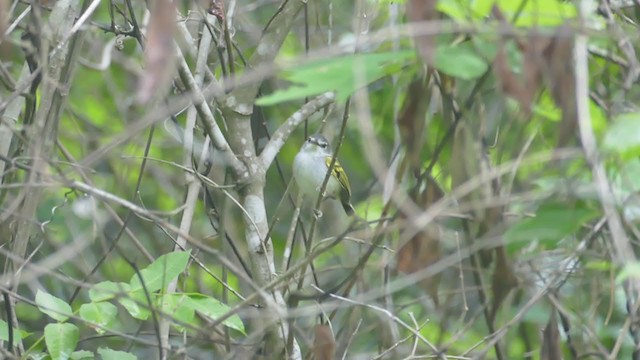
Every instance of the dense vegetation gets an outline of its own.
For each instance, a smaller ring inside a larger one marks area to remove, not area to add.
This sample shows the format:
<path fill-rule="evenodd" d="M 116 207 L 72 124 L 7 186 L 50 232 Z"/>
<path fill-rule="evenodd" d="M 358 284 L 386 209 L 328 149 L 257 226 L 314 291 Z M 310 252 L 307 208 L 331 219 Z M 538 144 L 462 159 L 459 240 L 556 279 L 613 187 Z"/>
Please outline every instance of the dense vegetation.
<path fill-rule="evenodd" d="M 638 60 L 640 5 L 637 1 L 517 0 L 198 1 L 0 0 L 0 276 L 0 358 L 103 359 L 161 358 L 166 359 L 390 359 L 416 358 L 466 359 L 577 358 L 640 359 L 640 265 L 638 261 L 640 205 L 640 64 Z M 348 217 L 335 199 L 301 199 L 291 173 L 292 160 L 307 136 L 321 132 L 331 141 L 333 153 L 349 176 L 355 215 Z"/>

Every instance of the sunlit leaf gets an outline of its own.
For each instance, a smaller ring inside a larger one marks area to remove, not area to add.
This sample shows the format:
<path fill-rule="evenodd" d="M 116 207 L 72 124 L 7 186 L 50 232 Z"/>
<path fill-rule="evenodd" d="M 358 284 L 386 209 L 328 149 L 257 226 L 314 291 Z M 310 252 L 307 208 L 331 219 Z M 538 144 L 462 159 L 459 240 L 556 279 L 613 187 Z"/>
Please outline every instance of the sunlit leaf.
<path fill-rule="evenodd" d="M 636 112 L 634 113 L 628 113 L 617 116 L 609 128 L 604 137 L 604 148 L 620 153 L 640 150 L 640 112 Z"/>
<path fill-rule="evenodd" d="M 550 27 L 564 24 L 567 20 L 576 18 L 578 14 L 576 6 L 570 2 L 566 2 L 558 0 L 528 0 L 524 2 L 524 7 L 522 1 L 505 0 L 496 0 L 495 2 L 507 19 L 512 20 L 517 18 L 515 25 L 519 27 L 529 27 L 533 26 Z"/>
<path fill-rule="evenodd" d="M 479 20 L 483 19 L 490 14 L 491 7 L 496 0 L 473 0 L 469 1 L 449 0 L 439 0 L 436 9 L 454 19 L 461 22 L 465 22 L 473 20 Z"/>

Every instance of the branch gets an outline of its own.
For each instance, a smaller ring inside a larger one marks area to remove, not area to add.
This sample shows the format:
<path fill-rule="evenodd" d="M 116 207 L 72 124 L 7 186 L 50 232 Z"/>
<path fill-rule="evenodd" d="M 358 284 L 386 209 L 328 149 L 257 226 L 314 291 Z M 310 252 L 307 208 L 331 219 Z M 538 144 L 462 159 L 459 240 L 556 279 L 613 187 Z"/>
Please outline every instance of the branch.
<path fill-rule="evenodd" d="M 295 128 L 308 118 L 314 113 L 330 104 L 334 102 L 335 98 L 335 94 L 331 92 L 327 92 L 308 102 L 286 120 L 273 134 L 270 141 L 267 144 L 260 155 L 259 159 L 264 169 L 268 169 L 275 158 L 275 157 Z"/>
<path fill-rule="evenodd" d="M 177 51 L 179 58 L 179 64 L 178 68 L 180 77 L 184 83 L 188 90 L 192 92 L 194 98 L 193 103 L 197 110 L 207 134 L 211 139 L 216 149 L 220 151 L 228 165 L 234 170 L 236 175 L 240 174 L 245 172 L 245 166 L 236 156 L 231 149 L 215 120 L 212 112 L 201 90 L 191 72 L 181 51 L 177 47 Z"/>
<path fill-rule="evenodd" d="M 22 109 L 24 105 L 24 97 L 17 96 L 8 103 L 5 110 L 0 117 L 0 156 L 9 157 L 10 146 L 13 138 L 15 129 Z M 18 83 L 23 84 L 28 78 L 30 74 L 27 64 L 24 64 Z M 2 184 L 6 165 L 5 162 L 0 162 L 0 184 Z"/>
<path fill-rule="evenodd" d="M 608 179 L 603 165 L 599 158 L 595 137 L 592 126 L 589 107 L 589 77 L 587 43 L 587 36 L 579 33 L 576 37 L 574 54 L 576 81 L 575 87 L 576 91 L 576 99 L 580 137 L 585 156 L 592 169 L 594 182 L 610 229 L 617 264 L 624 265 L 636 262 L 633 249 L 623 227 L 618 213 L 613 202 L 615 197 L 612 193 Z M 640 291 L 640 282 L 636 281 L 635 291 Z"/>
<path fill-rule="evenodd" d="M 187 193 L 179 229 L 181 234 L 189 234 L 193 220 L 198 199 L 201 187 L 201 182 L 196 180 L 194 174 L 186 173 Z M 197 55 L 195 70 L 195 77 L 189 73 L 186 77 L 193 79 L 195 87 L 194 88 L 199 90 L 203 83 L 205 71 L 212 38 L 211 33 L 207 31 L 203 31 Z M 184 146 L 185 154 L 183 164 L 185 167 L 189 167 L 194 157 L 193 150 L 193 134 L 196 122 L 198 109 L 195 107 L 188 108 L 186 124 L 184 132 Z M 170 333 L 171 319 L 167 318 L 162 318 L 159 326 L 160 340 L 162 348 L 170 349 L 169 337 Z M 179 234 L 176 241 L 175 252 L 187 248 L 187 240 L 184 236 Z M 167 285 L 166 293 L 173 293 L 177 290 L 178 279 L 176 278 Z M 208 141 L 205 141 L 205 145 L 202 150 L 200 163 L 208 155 Z M 211 14 L 204 19 L 205 22 L 214 18 Z M 162 351 L 163 358 L 167 359 L 167 354 Z M 185 63 L 184 58 L 181 58 L 181 65 Z M 204 107 L 208 109 L 208 105 L 203 103 Z M 197 163 L 194 170 L 197 171 Z"/>
<path fill-rule="evenodd" d="M 71 29 L 75 19 L 80 10 L 80 4 L 76 1 L 59 1 L 55 5 L 49 19 L 47 34 L 36 34 L 46 37 L 50 45 L 55 45 L 46 58 L 49 63 L 41 64 L 43 80 L 40 92 L 38 108 L 33 123 L 29 126 L 28 135 L 31 141 L 27 150 L 27 155 L 35 160 L 32 168 L 36 169 L 46 166 L 46 160 L 52 157 L 62 106 L 66 99 L 67 88 L 71 82 L 72 69 L 76 64 L 74 60 L 74 50 L 79 45 L 79 41 L 73 41 L 62 42 Z M 17 217 L 21 219 L 15 229 L 15 238 L 12 249 L 15 255 L 22 258 L 25 254 L 33 230 L 31 220 L 36 212 L 42 193 L 42 189 L 36 188 L 32 191 L 25 190 L 24 201 Z M 40 176 L 39 172 L 31 171 L 25 181 L 25 189 L 29 189 L 29 185 L 37 182 Z M 14 261 L 14 270 L 20 266 Z M 15 274 L 17 279 L 20 274 Z"/>

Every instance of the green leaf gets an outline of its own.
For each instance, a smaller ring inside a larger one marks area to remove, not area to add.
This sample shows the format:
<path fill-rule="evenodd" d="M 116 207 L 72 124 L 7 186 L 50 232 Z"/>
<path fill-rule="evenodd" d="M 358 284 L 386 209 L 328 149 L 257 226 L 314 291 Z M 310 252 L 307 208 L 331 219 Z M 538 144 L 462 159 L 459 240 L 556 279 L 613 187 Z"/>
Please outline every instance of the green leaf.
<path fill-rule="evenodd" d="M 41 352 L 30 352 L 27 358 L 29 360 L 40 360 L 51 359 L 51 358 L 48 354 Z"/>
<path fill-rule="evenodd" d="M 72 353 L 70 359 L 75 360 L 92 359 L 96 358 L 93 352 L 84 350 L 80 350 Z"/>
<path fill-rule="evenodd" d="M 437 9 L 451 18 L 459 22 L 467 23 L 485 19 L 491 12 L 493 6 L 496 5 L 508 21 L 516 19 L 515 25 L 519 27 L 530 27 L 534 26 L 547 27 L 551 27 L 560 25 L 564 23 L 569 19 L 573 19 L 577 17 L 577 9 L 573 3 L 556 0 L 528 0 L 524 1 L 524 7 L 522 1 L 514 0 L 473 0 L 469 1 L 453 0 L 439 0 L 437 4 Z"/>
<path fill-rule="evenodd" d="M 162 312 L 173 319 L 185 324 L 198 325 L 194 323 L 195 313 L 194 308 L 191 304 L 191 300 L 188 295 L 180 293 L 175 293 L 171 294 L 163 294 L 159 299 Z M 179 324 L 175 325 L 180 329 L 183 327 Z"/>
<path fill-rule="evenodd" d="M 574 204 L 550 203 L 540 207 L 533 218 L 525 218 L 515 223 L 506 231 L 505 235 L 508 251 L 512 253 L 526 246 L 532 241 L 536 241 L 541 243 L 546 247 L 551 247 L 564 238 L 576 232 L 582 225 L 596 217 L 599 213 L 598 211 Z"/>
<path fill-rule="evenodd" d="M 9 339 L 9 334 L 8 323 L 2 320 L 0 320 L 0 340 L 4 341 L 8 341 Z M 22 331 L 17 331 L 14 327 L 13 332 L 13 341 L 14 345 L 19 343 L 21 340 L 29 335 L 29 333 Z"/>
<path fill-rule="evenodd" d="M 607 272 L 611 270 L 613 266 L 611 262 L 610 261 L 598 260 L 592 260 L 585 263 L 585 268 L 591 270 L 598 271 Z"/>
<path fill-rule="evenodd" d="M 456 46 L 450 45 L 439 46 L 436 51 L 435 58 L 435 67 L 439 70 L 451 76 L 466 80 L 470 80 L 478 78 L 487 71 L 488 65 L 482 57 L 477 52 L 470 43 L 464 43 Z"/>
<path fill-rule="evenodd" d="M 140 274 L 148 292 L 153 292 L 165 288 L 168 283 L 174 279 L 185 270 L 189 259 L 190 251 L 176 251 L 161 256 L 144 269 L 140 270 Z M 135 292 L 143 290 L 138 274 L 134 274 L 130 281 L 130 291 Z"/>
<path fill-rule="evenodd" d="M 108 348 L 98 348 L 97 352 L 101 356 L 103 360 L 137 360 L 136 356 L 130 353 L 126 352 L 113 350 Z"/>
<path fill-rule="evenodd" d="M 46 314 L 59 322 L 63 322 L 67 320 L 72 314 L 72 308 L 65 301 L 38 289 L 35 300 L 38 307 L 40 311 Z"/>
<path fill-rule="evenodd" d="M 518 15 L 515 25 L 519 27 L 530 27 L 534 26 L 547 27 L 552 27 L 564 24 L 567 20 L 576 18 L 578 14 L 576 6 L 569 2 L 565 2 L 558 0 L 527 0 L 522 8 L 522 1 L 504 0 L 496 0 L 495 2 L 507 20 L 511 21 Z"/>
<path fill-rule="evenodd" d="M 89 291 L 89 295 L 90 299 L 94 302 L 99 302 L 108 300 L 113 299 L 116 295 L 120 295 L 130 291 L 130 287 L 128 283 L 117 282 L 105 281 L 94 285 Z"/>
<path fill-rule="evenodd" d="M 495 0 L 473 0 L 469 1 L 451 0 L 439 0 L 436 5 L 437 10 L 447 15 L 453 19 L 462 22 L 469 22 L 469 20 L 478 20 L 483 19 L 490 14 L 491 8 Z"/>
<path fill-rule="evenodd" d="M 640 150 L 640 112 L 633 113 L 628 113 L 617 116 L 605 135 L 604 140 L 604 147 L 609 150 L 620 153 Z"/>
<path fill-rule="evenodd" d="M 115 305 L 107 302 L 90 302 L 92 303 L 83 304 L 79 310 L 80 317 L 88 321 L 95 323 L 100 326 L 95 328 L 96 332 L 102 335 L 105 331 L 104 328 L 108 328 L 111 323 L 113 322 L 117 315 L 117 309 Z"/>
<path fill-rule="evenodd" d="M 288 88 L 277 91 L 269 95 L 263 96 L 255 104 L 265 106 L 316 95 L 329 91 L 336 91 L 336 97 L 337 101 L 343 101 L 356 90 L 382 77 L 401 70 L 401 65 L 408 61 L 415 61 L 415 51 L 401 51 L 395 52 L 352 55 L 333 58 L 316 60 L 289 68 L 283 72 L 283 77 L 294 84 Z"/>
<path fill-rule="evenodd" d="M 140 320 L 144 320 L 148 319 L 151 313 L 148 307 L 148 302 L 145 295 L 142 291 L 130 293 L 129 292 L 128 297 L 122 297 L 117 300 L 129 313 L 133 317 Z"/>
<path fill-rule="evenodd" d="M 229 312 L 230 308 L 216 299 L 200 294 L 189 294 L 191 302 L 188 303 L 193 309 L 214 320 Z M 246 335 L 244 325 L 239 316 L 234 314 L 222 322 L 225 326 L 239 331 Z"/>
<path fill-rule="evenodd" d="M 77 345 L 79 337 L 79 329 L 74 324 L 66 323 L 57 323 L 53 324 L 49 324 L 45 327 L 44 332 L 45 342 L 50 356 L 52 360 L 65 360 L 70 359 L 71 355 L 74 351 Z"/>

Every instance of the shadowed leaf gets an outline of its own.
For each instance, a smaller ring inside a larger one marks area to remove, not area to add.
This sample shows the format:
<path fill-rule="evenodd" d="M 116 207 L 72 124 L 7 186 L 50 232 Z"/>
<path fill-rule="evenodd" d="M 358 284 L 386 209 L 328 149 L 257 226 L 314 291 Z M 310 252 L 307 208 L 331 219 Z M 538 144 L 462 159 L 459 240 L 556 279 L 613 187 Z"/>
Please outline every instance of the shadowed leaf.
<path fill-rule="evenodd" d="M 207 10 L 209 14 L 214 15 L 221 23 L 224 22 L 225 17 L 224 8 L 224 2 L 221 0 L 211 0 L 210 3 L 208 10 Z"/>
<path fill-rule="evenodd" d="M 415 171 L 419 170 L 420 163 L 420 151 L 422 147 L 424 139 L 425 116 L 429 99 L 428 87 L 424 79 L 418 78 L 413 81 L 408 87 L 405 101 L 402 109 L 397 119 L 397 123 L 402 141 L 405 147 L 411 170 Z"/>
<path fill-rule="evenodd" d="M 495 319 L 498 309 L 510 291 L 518 285 L 518 281 L 511 265 L 508 260 L 503 247 L 499 247 L 496 251 L 496 263 L 492 278 L 492 289 L 493 295 L 492 306 L 490 316 L 491 322 Z"/>
<path fill-rule="evenodd" d="M 422 270 L 438 262 L 442 257 L 440 241 L 440 232 L 439 225 L 435 224 L 431 224 L 416 234 L 405 244 L 399 249 L 396 258 L 396 269 L 402 273 L 411 274 Z M 433 179 L 429 178 L 426 185 L 425 189 L 415 201 L 418 204 L 425 209 L 430 205 L 443 197 L 444 193 Z M 419 285 L 430 295 L 433 300 L 435 305 L 439 306 L 438 288 L 441 274 L 441 271 L 434 275 L 426 276 L 419 281 Z M 407 219 L 405 215 L 401 213 L 401 218 Z"/>
<path fill-rule="evenodd" d="M 327 325 L 323 324 L 315 325 L 315 335 L 313 347 L 313 353 L 315 357 L 315 360 L 331 360 L 334 358 L 335 348 L 335 340 L 332 333 L 331 328 Z"/>
<path fill-rule="evenodd" d="M 152 1 L 151 15 L 147 35 L 147 39 L 144 57 L 144 64 L 145 68 L 139 83 L 137 95 L 137 100 L 141 103 L 145 103 L 155 95 L 164 91 L 170 80 L 173 74 L 174 54 L 174 44 L 173 35 L 175 27 L 176 15 L 175 5 L 169 1 Z"/>
<path fill-rule="evenodd" d="M 406 7 L 407 18 L 412 22 L 421 23 L 425 23 L 436 18 L 436 0 L 407 0 Z M 419 35 L 414 37 L 420 53 L 424 61 L 429 64 L 433 63 L 435 48 L 434 36 L 430 35 Z"/>
<path fill-rule="evenodd" d="M 562 353 L 560 343 L 560 336 L 557 324 L 557 314 L 555 308 L 554 308 L 551 313 L 549 320 L 543 332 L 542 347 L 541 346 L 540 360 L 562 360 Z"/>

